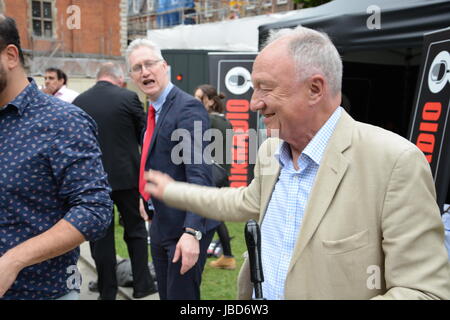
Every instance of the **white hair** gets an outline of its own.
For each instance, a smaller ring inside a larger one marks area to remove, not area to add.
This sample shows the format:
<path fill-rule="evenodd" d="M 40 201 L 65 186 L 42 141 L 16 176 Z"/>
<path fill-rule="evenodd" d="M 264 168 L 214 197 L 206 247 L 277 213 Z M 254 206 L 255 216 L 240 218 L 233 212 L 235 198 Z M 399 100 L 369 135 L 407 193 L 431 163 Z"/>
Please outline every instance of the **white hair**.
<path fill-rule="evenodd" d="M 154 54 L 157 58 L 162 60 L 164 59 L 163 57 L 160 49 L 155 43 L 148 39 L 144 38 L 140 38 L 132 41 L 129 45 L 125 53 L 126 61 L 128 69 L 131 67 L 129 62 L 129 58 L 132 52 L 137 49 L 142 47 L 146 47 L 150 49 Z"/>
<path fill-rule="evenodd" d="M 288 46 L 291 54 L 295 62 L 296 67 L 296 71 L 302 81 L 311 76 L 318 73 L 323 75 L 327 80 L 332 93 L 337 96 L 341 91 L 343 67 L 341 58 L 336 48 L 326 33 L 321 32 L 301 26 L 299 26 L 294 29 L 281 29 L 276 31 L 272 31 L 265 45 L 267 45 L 281 38 L 289 38 L 289 42 Z"/>
<path fill-rule="evenodd" d="M 122 69 L 118 64 L 111 62 L 106 62 L 108 63 L 103 63 L 98 70 L 97 75 L 97 79 L 98 79 L 105 76 L 111 77 L 116 80 L 122 81 L 125 77 L 124 73 Z"/>

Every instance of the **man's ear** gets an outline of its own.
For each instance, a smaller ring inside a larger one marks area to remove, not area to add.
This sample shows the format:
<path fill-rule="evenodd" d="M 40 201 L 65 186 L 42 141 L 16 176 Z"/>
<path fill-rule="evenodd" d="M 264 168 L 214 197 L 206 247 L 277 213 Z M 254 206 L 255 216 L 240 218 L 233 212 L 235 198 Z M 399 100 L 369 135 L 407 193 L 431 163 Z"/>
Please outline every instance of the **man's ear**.
<path fill-rule="evenodd" d="M 9 70 L 15 69 L 15 68 L 21 64 L 19 55 L 19 51 L 17 47 L 14 45 L 9 45 L 5 48 L 6 58 L 6 65 Z"/>
<path fill-rule="evenodd" d="M 310 77 L 309 82 L 309 93 L 311 102 L 314 103 L 318 102 L 324 96 L 325 86 L 325 79 L 322 75 L 318 74 L 317 74 Z"/>
<path fill-rule="evenodd" d="M 61 88 L 64 84 L 64 79 L 62 78 L 60 79 L 58 79 L 58 88 Z"/>

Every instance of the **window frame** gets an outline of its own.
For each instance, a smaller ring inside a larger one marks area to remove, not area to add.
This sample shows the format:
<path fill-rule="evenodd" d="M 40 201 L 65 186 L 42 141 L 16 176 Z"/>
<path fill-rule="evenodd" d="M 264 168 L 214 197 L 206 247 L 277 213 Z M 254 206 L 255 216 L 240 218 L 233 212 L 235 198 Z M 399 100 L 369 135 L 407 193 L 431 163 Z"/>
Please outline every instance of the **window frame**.
<path fill-rule="evenodd" d="M 54 8 L 54 0 L 31 0 L 30 11 L 31 29 L 31 33 L 33 38 L 44 39 L 46 40 L 55 38 L 55 33 Z M 50 5 L 50 13 L 51 17 L 45 17 L 44 12 L 45 12 L 44 8 L 46 3 Z M 33 8 L 35 3 L 39 3 L 40 16 L 35 16 Z M 35 33 L 35 24 L 34 26 L 35 21 L 40 21 L 40 29 L 41 35 Z M 50 23 L 51 28 L 47 29 L 45 27 L 46 23 Z M 49 35 L 46 34 L 46 30 L 50 30 L 51 34 Z"/>

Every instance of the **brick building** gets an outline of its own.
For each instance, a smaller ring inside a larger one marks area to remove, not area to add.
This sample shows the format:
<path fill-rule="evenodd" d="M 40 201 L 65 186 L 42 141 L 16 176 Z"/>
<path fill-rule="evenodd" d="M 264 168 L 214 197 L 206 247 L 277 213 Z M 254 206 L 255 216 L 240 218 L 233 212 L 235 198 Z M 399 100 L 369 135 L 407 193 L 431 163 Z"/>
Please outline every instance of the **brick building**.
<path fill-rule="evenodd" d="M 119 61 L 123 64 L 123 55 L 127 45 L 127 0 L 0 0 L 0 12 L 15 19 L 17 23 L 26 59 L 26 66 L 30 75 L 35 76 L 43 75 L 44 71 L 47 67 L 54 66 L 61 68 L 68 74 L 69 78 L 94 78 L 100 62 L 109 61 Z"/>

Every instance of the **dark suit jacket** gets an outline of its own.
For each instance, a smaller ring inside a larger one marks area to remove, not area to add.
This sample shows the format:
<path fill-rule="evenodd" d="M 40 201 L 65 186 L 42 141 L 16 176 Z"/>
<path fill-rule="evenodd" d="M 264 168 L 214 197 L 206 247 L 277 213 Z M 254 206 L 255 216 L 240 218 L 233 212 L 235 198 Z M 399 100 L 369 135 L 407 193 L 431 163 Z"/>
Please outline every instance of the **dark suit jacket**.
<path fill-rule="evenodd" d="M 96 122 L 98 126 L 98 137 L 101 150 L 103 154 L 102 159 L 105 170 L 108 175 L 108 179 L 113 191 L 130 189 L 138 187 L 139 164 L 140 160 L 139 146 L 142 129 L 145 125 L 146 117 L 140 101 L 136 93 L 131 91 L 117 86 L 105 81 L 100 81 L 91 88 L 78 96 L 73 102 L 91 116 Z"/>
<path fill-rule="evenodd" d="M 230 163 L 227 163 L 227 158 L 231 160 L 232 159 L 231 148 L 228 149 L 226 144 L 227 140 L 227 130 L 231 130 L 231 134 L 233 129 L 232 125 L 228 119 L 226 118 L 224 114 L 210 113 L 209 116 L 211 127 L 213 129 L 217 129 L 221 132 L 223 140 L 222 141 L 222 157 L 216 156 L 215 152 L 212 153 L 213 159 L 219 164 L 226 170 L 228 175 L 230 175 L 231 165 Z M 212 143 L 215 142 L 213 138 Z"/>
<path fill-rule="evenodd" d="M 203 150 L 209 142 L 203 142 L 203 133 L 210 127 L 209 118 L 206 110 L 201 102 L 174 86 L 168 95 L 159 115 L 151 142 L 148 158 L 146 164 L 146 170 L 150 169 L 162 171 L 176 180 L 201 185 L 212 186 L 212 172 L 211 165 L 206 164 L 203 158 Z M 155 213 L 152 221 L 151 234 L 152 241 L 162 241 L 176 239 L 182 235 L 184 227 L 189 227 L 200 231 L 204 233 L 217 227 L 219 222 L 201 217 L 194 213 L 173 208 L 152 197 Z M 181 134 L 172 142 L 172 133 L 177 129 L 181 129 L 176 132 Z M 195 137 L 200 139 L 198 145 L 194 148 L 194 129 Z M 172 154 L 179 157 L 175 159 Z"/>

